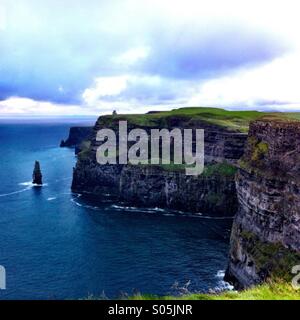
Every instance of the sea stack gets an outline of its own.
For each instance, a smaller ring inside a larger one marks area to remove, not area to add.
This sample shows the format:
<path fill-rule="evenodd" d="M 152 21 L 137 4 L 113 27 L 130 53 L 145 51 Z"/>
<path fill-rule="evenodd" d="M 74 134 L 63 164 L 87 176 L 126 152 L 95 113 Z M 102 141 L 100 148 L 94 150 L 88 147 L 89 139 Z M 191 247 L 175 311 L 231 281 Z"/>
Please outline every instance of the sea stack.
<path fill-rule="evenodd" d="M 42 175 L 40 167 L 40 165 L 39 161 L 35 161 L 35 163 L 33 173 L 33 184 L 38 185 L 42 185 Z"/>

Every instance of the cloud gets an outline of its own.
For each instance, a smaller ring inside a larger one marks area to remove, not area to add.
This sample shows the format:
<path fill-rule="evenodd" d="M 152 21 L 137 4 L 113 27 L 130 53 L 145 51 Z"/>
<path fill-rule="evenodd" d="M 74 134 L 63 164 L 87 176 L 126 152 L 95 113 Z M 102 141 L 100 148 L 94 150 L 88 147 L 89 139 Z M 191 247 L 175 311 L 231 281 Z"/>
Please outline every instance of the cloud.
<path fill-rule="evenodd" d="M 89 88 L 84 91 L 82 97 L 85 105 L 89 107 L 93 107 L 97 106 L 99 109 L 110 104 L 115 109 L 121 109 L 120 111 L 126 111 L 122 109 L 125 106 L 128 112 L 128 106 L 131 105 L 139 108 L 146 105 L 151 106 L 172 105 L 185 103 L 190 96 L 195 93 L 195 91 L 198 87 L 187 81 L 182 81 L 167 79 L 157 76 L 132 75 L 131 74 L 113 77 L 106 77 L 96 78 L 92 87 Z"/>
<path fill-rule="evenodd" d="M 25 98 L 36 102 L 34 109 L 28 106 L 29 113 L 39 107 L 46 109 L 44 103 L 50 103 L 49 111 L 54 112 L 60 106 L 71 112 L 66 106 L 77 106 L 79 113 L 101 112 L 117 104 L 121 110 L 141 111 L 151 104 L 157 107 L 182 105 L 192 102 L 223 105 L 243 103 L 248 95 L 255 104 L 264 101 L 286 101 L 294 103 L 296 94 L 294 85 L 289 85 L 293 90 L 287 89 L 288 83 L 280 83 L 286 88 L 279 90 L 279 84 L 272 82 L 265 92 L 256 84 L 251 91 L 239 85 L 239 95 L 230 87 L 239 84 L 238 78 L 247 77 L 240 83 L 259 83 L 261 74 L 254 71 L 270 64 L 269 73 L 277 66 L 271 63 L 291 54 L 300 57 L 298 6 L 297 1 L 241 1 L 163 0 L 114 0 L 110 1 L 92 0 L 87 1 L 79 0 L 21 0 L 17 1 L 1 0 L 0 11 L 0 71 L 0 98 L 6 106 L 1 112 L 9 112 L 9 106 L 15 111 L 16 105 L 6 104 L 13 97 Z M 236 100 L 232 102 L 228 94 L 221 89 L 226 85 Z M 294 75 L 294 71 L 289 67 L 290 77 L 282 66 L 281 71 L 287 79 Z M 277 95 L 282 90 L 286 92 L 283 97 Z M 282 65 L 289 62 L 283 60 Z M 250 78 L 249 72 L 254 72 Z M 273 87 L 276 93 L 272 95 Z"/>
<path fill-rule="evenodd" d="M 5 30 L 6 26 L 6 16 L 7 14 L 4 6 L 0 4 L 0 32 Z"/>
<path fill-rule="evenodd" d="M 249 29 L 234 23 L 229 23 L 220 29 L 215 30 L 215 26 L 208 26 L 204 33 L 202 29 L 196 29 L 191 26 L 186 27 L 185 32 L 180 34 L 180 29 L 177 34 L 170 37 L 170 33 L 166 30 L 160 33 L 160 37 L 156 41 L 156 45 L 152 50 L 152 54 L 141 68 L 145 72 L 153 74 L 158 74 L 169 78 L 184 79 L 205 79 L 212 78 L 242 67 L 251 67 L 268 62 L 275 58 L 280 56 L 287 52 L 285 44 L 279 42 L 271 35 Z"/>
<path fill-rule="evenodd" d="M 83 95 L 86 106 L 109 110 L 116 109 L 121 112 L 130 112 L 146 106 L 152 106 L 146 110 L 154 108 L 188 106 L 215 106 L 239 109 L 278 110 L 300 110 L 300 93 L 298 89 L 298 84 L 300 80 L 300 61 L 297 54 L 292 54 L 276 59 L 267 64 L 248 69 L 240 69 L 224 76 L 203 81 L 168 79 L 158 76 L 125 75 L 117 77 L 105 77 L 95 80 L 94 86 L 86 90 Z"/>
<path fill-rule="evenodd" d="M 300 92 L 297 87 L 300 81 L 300 62 L 298 54 L 292 54 L 281 58 L 279 58 L 265 65 L 248 70 L 244 70 L 222 77 L 208 81 L 199 86 L 199 90 L 197 94 L 192 97 L 187 103 L 190 105 L 202 105 L 213 106 L 217 105 L 231 107 L 250 108 L 254 108 L 262 110 L 272 109 L 283 110 L 300 110 Z"/>
<path fill-rule="evenodd" d="M 126 89 L 129 78 L 128 76 L 116 76 L 114 77 L 104 77 L 96 78 L 95 80 L 95 84 L 93 88 L 89 88 L 85 90 L 82 96 L 84 101 L 88 104 L 91 104 L 97 101 L 99 98 L 119 95 L 122 92 Z"/>
<path fill-rule="evenodd" d="M 137 47 L 135 48 L 129 49 L 129 50 L 117 56 L 112 58 L 112 62 L 118 65 L 122 66 L 129 67 L 136 64 L 138 62 L 147 58 L 149 54 L 150 48 L 148 47 Z"/>
<path fill-rule="evenodd" d="M 6 100 L 0 101 L 0 115 L 11 116 L 23 116 L 27 115 L 36 116 L 61 115 L 75 115 L 73 116 L 82 115 L 94 115 L 98 112 L 94 110 L 84 110 L 81 106 L 77 105 L 67 105 L 55 104 L 50 102 L 42 101 L 36 101 L 31 99 L 25 98 L 16 97 L 12 97 Z"/>

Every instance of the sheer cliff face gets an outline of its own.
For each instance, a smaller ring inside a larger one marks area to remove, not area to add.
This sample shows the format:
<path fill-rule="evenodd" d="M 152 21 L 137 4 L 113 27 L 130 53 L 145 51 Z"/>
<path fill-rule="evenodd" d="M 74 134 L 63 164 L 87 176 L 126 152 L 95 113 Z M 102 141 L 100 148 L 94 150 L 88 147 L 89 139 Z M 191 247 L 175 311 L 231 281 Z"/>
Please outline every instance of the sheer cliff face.
<path fill-rule="evenodd" d="M 102 128 L 118 129 L 118 121 L 114 121 L 111 117 L 100 117 L 95 126 L 90 148 L 82 151 L 79 155 L 73 176 L 72 191 L 82 193 L 89 193 L 99 198 L 106 194 L 114 195 L 117 199 L 130 204 L 153 207 L 164 207 L 195 212 L 214 213 L 225 215 L 232 215 L 236 212 L 237 206 L 234 178 L 234 174 L 229 175 L 216 173 L 206 176 L 193 177 L 185 175 L 185 171 L 165 169 L 159 166 L 108 165 L 99 165 L 96 161 L 96 150 L 99 144 L 95 138 L 96 132 Z M 226 161 L 230 163 L 236 163 L 243 153 L 246 135 L 226 130 L 220 127 L 184 118 L 172 117 L 163 120 L 164 123 L 157 126 L 137 126 L 148 131 L 152 128 L 198 128 L 205 129 L 205 159 L 206 163 Z M 128 130 L 137 127 L 132 123 L 128 123 Z"/>
<path fill-rule="evenodd" d="M 92 127 L 71 127 L 69 131 L 69 135 L 67 139 L 65 141 L 63 140 L 62 139 L 60 147 L 74 147 L 80 145 L 84 140 L 89 139 L 92 133 Z"/>
<path fill-rule="evenodd" d="M 269 277 L 282 277 L 287 278 L 292 277 L 290 272 L 293 265 L 300 264 L 300 140 L 300 123 L 291 121 L 269 120 L 260 120 L 251 123 L 245 153 L 240 162 L 240 166 L 236 178 L 236 185 L 239 209 L 234 222 L 231 239 L 230 261 L 227 273 L 227 279 L 231 280 L 241 287 L 246 287 L 264 280 Z"/>

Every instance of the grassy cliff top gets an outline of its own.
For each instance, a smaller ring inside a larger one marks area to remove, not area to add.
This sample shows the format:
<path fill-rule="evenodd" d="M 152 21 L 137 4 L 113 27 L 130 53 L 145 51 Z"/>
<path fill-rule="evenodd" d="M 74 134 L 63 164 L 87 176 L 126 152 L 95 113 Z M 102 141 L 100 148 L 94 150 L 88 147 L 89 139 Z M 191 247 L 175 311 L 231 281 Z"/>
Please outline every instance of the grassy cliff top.
<path fill-rule="evenodd" d="M 273 113 L 254 111 L 230 111 L 219 108 L 193 107 L 187 107 L 185 108 L 174 109 L 169 111 L 153 112 L 145 114 L 124 114 L 101 116 L 101 121 L 105 122 L 105 123 L 118 120 L 126 120 L 130 123 L 138 126 L 159 127 L 164 127 L 169 120 L 177 117 L 184 120 L 202 121 L 212 125 L 220 126 L 226 129 L 241 132 L 247 132 L 249 127 L 249 122 L 257 119 L 261 117 L 270 116 L 273 118 L 296 119 L 300 120 L 300 113 Z"/>
<path fill-rule="evenodd" d="M 280 280 L 272 281 L 259 285 L 253 287 L 242 291 L 225 291 L 218 293 L 193 293 L 177 296 L 160 296 L 148 294 L 137 294 L 133 296 L 126 297 L 122 297 L 119 299 L 138 300 L 300 300 L 300 289 L 293 288 L 291 284 Z M 107 299 L 107 297 L 99 297 L 91 295 L 84 299 L 87 300 L 98 300 Z"/>
<path fill-rule="evenodd" d="M 166 296 L 162 297 L 151 295 L 137 295 L 129 298 L 135 300 L 300 300 L 300 289 L 294 289 L 290 283 L 280 281 L 278 282 L 273 282 L 267 283 L 260 285 L 254 287 L 243 291 L 227 291 L 217 294 L 202 294 L 198 293 L 185 295 L 176 297 L 172 296 Z"/>

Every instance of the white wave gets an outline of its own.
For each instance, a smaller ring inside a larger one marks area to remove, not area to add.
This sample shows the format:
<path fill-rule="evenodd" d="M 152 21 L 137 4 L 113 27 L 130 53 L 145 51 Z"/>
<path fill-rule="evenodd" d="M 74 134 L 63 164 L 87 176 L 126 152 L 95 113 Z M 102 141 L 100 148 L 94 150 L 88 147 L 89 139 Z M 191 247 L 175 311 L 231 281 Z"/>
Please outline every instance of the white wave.
<path fill-rule="evenodd" d="M 70 201 L 74 203 L 76 205 L 80 207 L 82 207 L 93 210 L 99 210 L 99 207 L 95 206 L 86 205 L 78 202 L 73 199 L 70 199 Z"/>
<path fill-rule="evenodd" d="M 27 181 L 29 182 L 22 182 L 17 185 L 23 186 L 27 186 L 31 187 L 38 186 L 44 186 L 42 187 L 48 186 L 48 183 L 44 183 L 41 185 L 37 184 L 33 184 L 32 181 Z"/>
<path fill-rule="evenodd" d="M 219 270 L 216 275 L 217 278 L 219 278 L 223 279 L 225 275 L 225 270 Z"/>
<path fill-rule="evenodd" d="M 31 186 L 23 189 L 8 193 L 4 194 L 0 194 L 0 197 L 4 197 L 9 196 L 20 193 L 24 192 L 31 189 Z"/>
<path fill-rule="evenodd" d="M 217 215 L 217 217 L 213 216 L 204 216 L 200 215 L 196 214 L 198 215 L 193 215 L 194 217 L 206 219 L 210 219 L 221 220 L 228 219 L 232 219 L 235 217 L 229 216 L 222 216 L 218 217 Z"/>
<path fill-rule="evenodd" d="M 46 201 L 52 201 L 58 198 L 56 197 L 50 197 L 46 199 L 48 200 Z"/>
<path fill-rule="evenodd" d="M 135 211 L 144 212 L 154 213 L 157 212 L 169 212 L 169 210 L 161 208 L 155 207 L 146 208 L 144 207 L 126 206 L 118 205 L 114 204 L 109 207 L 111 208 L 119 210 Z"/>
<path fill-rule="evenodd" d="M 172 216 L 193 217 L 205 219 L 219 220 L 228 219 L 233 219 L 233 217 L 229 216 L 205 216 L 201 213 L 197 213 L 185 212 L 178 210 L 167 209 L 156 207 L 149 208 L 139 207 L 112 204 L 109 207 L 101 208 L 106 211 L 112 209 L 118 211 L 132 212 L 149 213 L 161 213 L 165 216 Z M 84 207 L 86 208 L 95 210 L 99 210 L 99 207 L 87 205 L 82 204 L 77 202 L 73 199 L 70 200 L 80 207 Z M 79 198 L 83 195 L 81 194 L 75 194 L 76 197 Z"/>
<path fill-rule="evenodd" d="M 22 182 L 17 184 L 20 186 L 24 186 L 28 187 L 20 190 L 19 190 L 4 194 L 0 194 L 0 197 L 4 197 L 13 195 L 27 191 L 33 188 L 33 187 L 40 186 L 38 187 L 44 186 L 42 187 L 47 186 L 49 185 L 46 183 L 42 185 L 34 184 L 33 185 L 32 181 L 26 181 L 28 182 Z"/>
<path fill-rule="evenodd" d="M 184 211 L 168 209 L 156 207 L 152 208 L 134 207 L 125 206 L 119 205 L 114 204 L 109 207 L 117 210 L 132 211 L 136 211 L 150 213 L 162 213 L 165 215 L 174 216 L 179 215 L 185 217 L 194 217 L 206 219 L 218 220 L 229 219 L 233 219 L 233 217 L 229 216 L 212 216 L 204 215 L 201 213 L 184 212 Z"/>
<path fill-rule="evenodd" d="M 71 177 L 64 177 L 66 178 L 56 179 L 55 182 L 56 182 L 68 180 L 71 180 L 73 178 Z"/>
<path fill-rule="evenodd" d="M 22 182 L 17 185 L 26 186 L 33 186 L 33 185 L 32 181 L 27 181 L 29 182 Z"/>
<path fill-rule="evenodd" d="M 127 207 L 116 205 L 111 205 L 111 208 L 118 209 L 124 209 Z"/>
<path fill-rule="evenodd" d="M 132 207 L 126 206 L 115 205 L 111 205 L 111 208 L 119 210 L 128 210 L 126 211 L 130 210 L 132 211 L 143 210 L 143 208 Z"/>
<path fill-rule="evenodd" d="M 127 206 L 123 206 L 114 204 L 107 208 L 104 209 L 107 210 L 113 209 L 119 211 L 131 212 L 148 213 L 166 212 L 166 210 L 158 208 L 147 208 L 141 207 Z"/>
<path fill-rule="evenodd" d="M 224 291 L 230 291 L 234 290 L 234 286 L 233 286 L 227 282 L 223 280 L 221 280 L 215 288 L 215 291 L 219 292 Z"/>
<path fill-rule="evenodd" d="M 219 270 L 216 275 L 215 277 L 219 279 L 217 286 L 214 289 L 214 291 L 219 292 L 223 291 L 234 290 L 234 287 L 229 283 L 225 281 L 224 282 L 225 270 Z"/>
<path fill-rule="evenodd" d="M 167 210 L 162 208 L 156 207 L 155 206 L 154 211 L 159 212 L 164 212 Z"/>
<path fill-rule="evenodd" d="M 76 205 L 80 207 L 84 206 L 83 205 L 77 202 L 73 199 L 70 199 L 70 201 L 74 203 Z"/>

